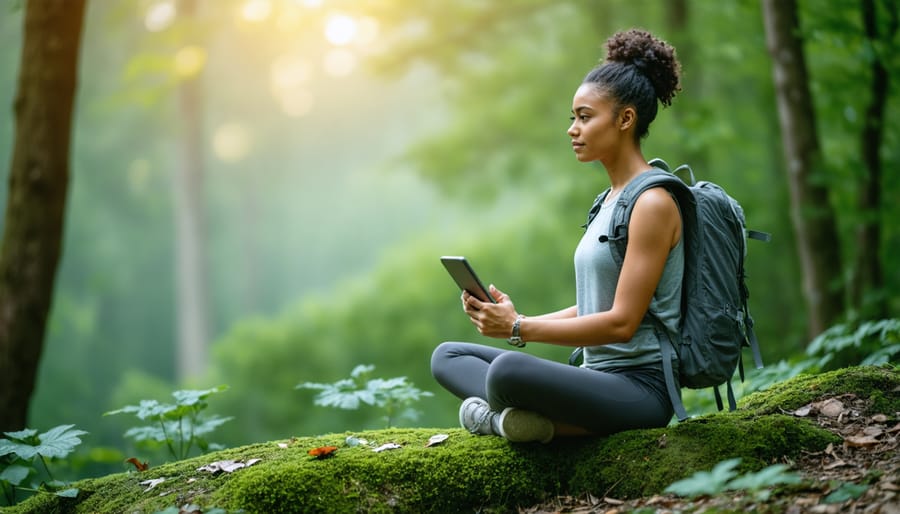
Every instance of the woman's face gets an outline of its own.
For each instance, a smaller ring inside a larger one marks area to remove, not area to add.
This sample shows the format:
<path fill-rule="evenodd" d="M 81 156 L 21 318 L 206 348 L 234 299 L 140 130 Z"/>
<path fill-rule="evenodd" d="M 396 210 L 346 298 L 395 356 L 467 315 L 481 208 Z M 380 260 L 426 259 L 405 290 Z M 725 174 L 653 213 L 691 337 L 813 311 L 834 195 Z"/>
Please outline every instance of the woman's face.
<path fill-rule="evenodd" d="M 613 155 L 621 142 L 622 132 L 619 128 L 613 108 L 613 103 L 604 95 L 597 91 L 596 87 L 591 84 L 582 84 L 577 90 L 573 98 L 572 115 L 572 123 L 567 132 L 571 138 L 572 146 L 578 160 L 582 162 L 603 161 Z"/>

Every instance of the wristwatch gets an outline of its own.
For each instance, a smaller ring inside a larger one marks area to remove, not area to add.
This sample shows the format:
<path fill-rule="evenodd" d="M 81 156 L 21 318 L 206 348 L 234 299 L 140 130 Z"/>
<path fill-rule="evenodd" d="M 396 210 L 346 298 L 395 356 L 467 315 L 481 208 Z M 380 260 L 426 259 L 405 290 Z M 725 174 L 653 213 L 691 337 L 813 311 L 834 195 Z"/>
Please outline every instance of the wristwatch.
<path fill-rule="evenodd" d="M 520 321 L 526 316 L 519 314 L 513 324 L 512 329 L 512 334 L 510 338 L 508 338 L 508 344 L 520 348 L 524 347 L 526 343 L 522 339 L 520 336 Z"/>

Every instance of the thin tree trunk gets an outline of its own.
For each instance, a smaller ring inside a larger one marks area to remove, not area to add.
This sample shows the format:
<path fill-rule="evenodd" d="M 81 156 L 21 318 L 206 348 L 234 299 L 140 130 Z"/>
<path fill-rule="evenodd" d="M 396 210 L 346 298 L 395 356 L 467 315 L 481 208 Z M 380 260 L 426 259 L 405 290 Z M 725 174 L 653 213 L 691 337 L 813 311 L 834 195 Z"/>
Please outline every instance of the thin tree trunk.
<path fill-rule="evenodd" d="M 14 106 L 16 127 L 0 261 L 0 431 L 18 430 L 26 426 L 29 405 L 42 352 L 47 319 L 51 305 L 57 267 L 61 255 L 69 171 L 69 152 L 79 53 L 85 4 L 85 0 L 29 0 L 25 5 L 25 27 L 17 93 Z"/>
<path fill-rule="evenodd" d="M 853 279 L 849 285 L 851 302 L 862 317 L 882 318 L 888 315 L 883 288 L 883 270 L 880 256 L 881 242 L 881 210 L 882 162 L 879 155 L 883 140 L 886 105 L 890 88 L 890 76 L 884 62 L 886 56 L 875 50 L 871 65 L 870 99 L 866 109 L 861 137 L 861 156 L 864 167 L 858 201 L 858 208 L 862 218 L 856 229 L 855 240 L 856 257 L 853 269 Z M 891 42 L 898 29 L 898 23 L 896 7 L 887 10 L 889 17 L 886 34 L 880 39 L 874 0 L 863 0 L 861 4 L 863 24 L 867 41 L 874 49 L 879 40 Z"/>
<path fill-rule="evenodd" d="M 180 157 L 174 182 L 176 245 L 176 284 L 177 370 L 179 381 L 203 373 L 207 367 L 208 323 L 208 306 L 206 236 L 204 213 L 203 104 L 201 80 L 198 74 L 184 79 L 179 88 L 179 113 L 183 128 L 179 143 Z M 178 5 L 179 11 L 190 25 L 196 10 L 196 0 L 181 0 Z"/>
<path fill-rule="evenodd" d="M 783 148 L 786 162 L 791 203 L 791 216 L 797 240 L 807 312 L 809 335 L 815 336 L 837 321 L 843 312 L 843 288 L 840 281 L 842 266 L 834 213 L 829 201 L 827 189 L 814 174 L 821 171 L 822 159 L 800 30 L 796 0 L 762 0 L 767 46 L 773 62 L 773 73 Z"/>

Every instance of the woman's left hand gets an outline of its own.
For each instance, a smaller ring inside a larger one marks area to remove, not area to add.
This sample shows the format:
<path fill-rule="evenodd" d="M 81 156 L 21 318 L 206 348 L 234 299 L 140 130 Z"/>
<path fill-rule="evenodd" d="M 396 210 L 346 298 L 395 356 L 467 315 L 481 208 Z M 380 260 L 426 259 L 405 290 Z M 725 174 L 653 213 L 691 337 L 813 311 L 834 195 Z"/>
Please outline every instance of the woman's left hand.
<path fill-rule="evenodd" d="M 498 303 L 483 302 L 468 293 L 463 294 L 464 309 L 471 321 L 482 335 L 490 337 L 505 339 L 511 337 L 513 324 L 518 315 L 509 296 L 499 290 L 495 286 L 489 285 L 489 292 Z"/>

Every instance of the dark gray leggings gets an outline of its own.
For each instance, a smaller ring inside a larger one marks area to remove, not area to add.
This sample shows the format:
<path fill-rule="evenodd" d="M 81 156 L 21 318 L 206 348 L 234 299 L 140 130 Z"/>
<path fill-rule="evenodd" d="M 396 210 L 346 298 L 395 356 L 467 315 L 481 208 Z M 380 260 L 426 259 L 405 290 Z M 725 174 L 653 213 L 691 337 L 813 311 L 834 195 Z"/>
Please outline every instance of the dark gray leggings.
<path fill-rule="evenodd" d="M 628 429 L 666 426 L 673 415 L 661 369 L 639 369 L 613 373 L 582 368 L 544 359 L 525 353 L 469 343 L 446 342 L 439 345 L 433 353 L 431 363 L 432 374 L 443 387 L 461 399 L 474 396 L 486 399 L 494 410 L 501 411 L 509 406 L 538 412 L 554 421 L 584 428 L 597 435 L 606 435 Z"/>

